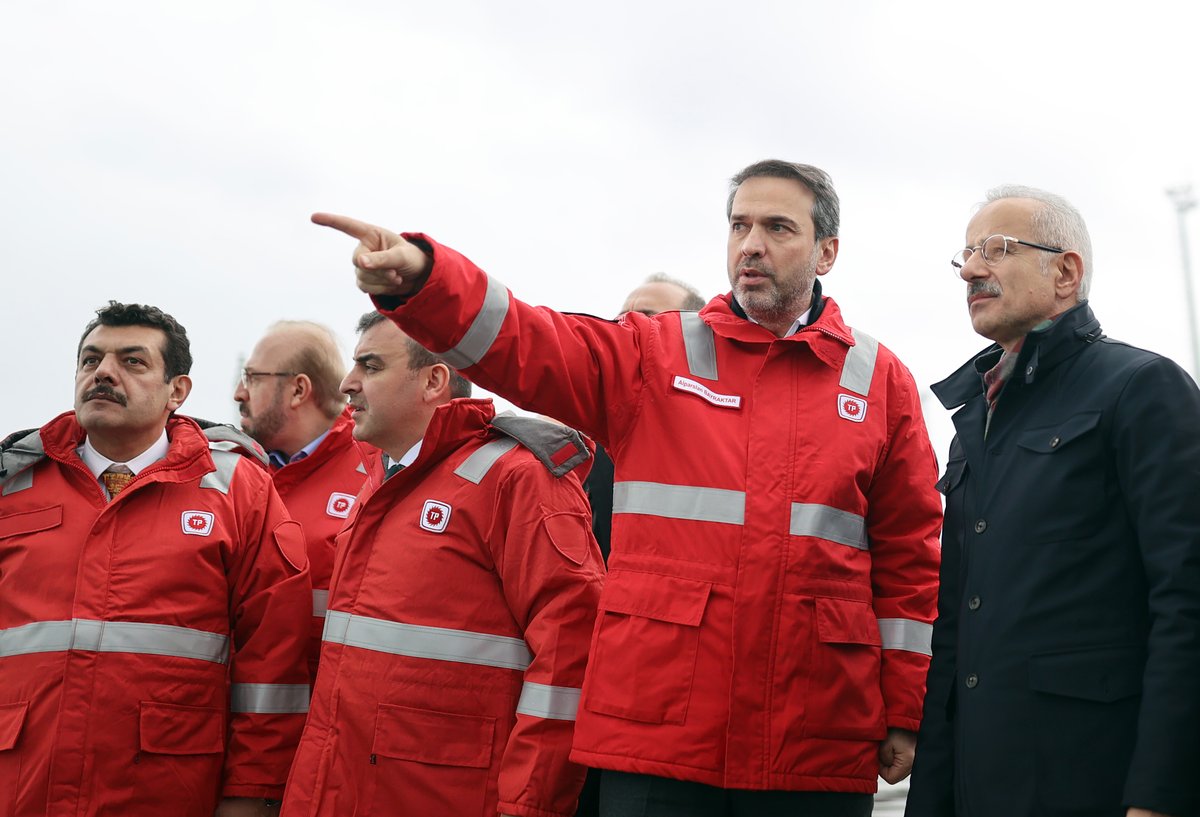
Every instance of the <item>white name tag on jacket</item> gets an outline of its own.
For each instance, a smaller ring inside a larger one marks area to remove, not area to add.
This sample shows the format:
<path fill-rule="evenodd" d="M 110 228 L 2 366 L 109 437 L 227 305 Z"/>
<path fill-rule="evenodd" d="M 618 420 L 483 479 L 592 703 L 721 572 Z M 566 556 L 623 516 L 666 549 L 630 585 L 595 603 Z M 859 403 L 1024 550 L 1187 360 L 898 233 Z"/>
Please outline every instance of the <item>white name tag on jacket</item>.
<path fill-rule="evenodd" d="M 673 382 L 674 388 L 694 394 L 716 406 L 737 409 L 741 407 L 742 398 L 738 395 L 728 395 L 717 393 L 700 383 L 684 376 L 676 375 Z"/>

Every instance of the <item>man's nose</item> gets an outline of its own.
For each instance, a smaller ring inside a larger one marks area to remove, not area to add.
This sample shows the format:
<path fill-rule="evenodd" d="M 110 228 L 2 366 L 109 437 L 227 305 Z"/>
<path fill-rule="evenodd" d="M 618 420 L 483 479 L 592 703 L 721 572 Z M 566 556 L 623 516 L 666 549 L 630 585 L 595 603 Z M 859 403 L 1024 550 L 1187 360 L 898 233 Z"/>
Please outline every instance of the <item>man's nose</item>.
<path fill-rule="evenodd" d="M 104 355 L 98 363 L 94 372 L 94 378 L 96 382 L 111 383 L 115 382 L 115 378 L 116 365 L 114 356 L 110 355 Z"/>
<path fill-rule="evenodd" d="M 740 249 L 743 256 L 751 257 L 762 255 L 764 247 L 763 242 L 763 230 L 755 224 L 748 232 L 742 242 Z"/>

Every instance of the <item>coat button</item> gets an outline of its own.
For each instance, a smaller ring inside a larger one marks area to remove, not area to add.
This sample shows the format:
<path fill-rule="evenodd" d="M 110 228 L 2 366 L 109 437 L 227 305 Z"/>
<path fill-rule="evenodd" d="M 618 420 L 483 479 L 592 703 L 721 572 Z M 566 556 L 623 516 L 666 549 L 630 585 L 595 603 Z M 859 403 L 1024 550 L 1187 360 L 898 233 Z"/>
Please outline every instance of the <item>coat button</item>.
<path fill-rule="evenodd" d="M 973 611 L 978 610 L 981 605 L 981 598 L 977 595 L 973 595 L 968 601 L 967 605 L 969 610 Z"/>
<path fill-rule="evenodd" d="M 1060 443 L 1062 439 L 1058 436 L 1054 436 L 1049 442 L 1049 446 L 1052 448 L 1056 448 Z"/>
<path fill-rule="evenodd" d="M 977 534 L 983 533 L 987 529 L 987 525 L 986 520 L 980 519 L 974 524 L 974 529 Z"/>
<path fill-rule="evenodd" d="M 1034 371 L 1034 367 L 1031 365 L 1026 367 L 1025 373 L 1027 376 L 1032 375 Z"/>
<path fill-rule="evenodd" d="M 975 688 L 978 684 L 979 680 L 976 674 L 973 673 L 968 675 L 965 679 L 965 684 L 967 688 L 971 689 Z"/>

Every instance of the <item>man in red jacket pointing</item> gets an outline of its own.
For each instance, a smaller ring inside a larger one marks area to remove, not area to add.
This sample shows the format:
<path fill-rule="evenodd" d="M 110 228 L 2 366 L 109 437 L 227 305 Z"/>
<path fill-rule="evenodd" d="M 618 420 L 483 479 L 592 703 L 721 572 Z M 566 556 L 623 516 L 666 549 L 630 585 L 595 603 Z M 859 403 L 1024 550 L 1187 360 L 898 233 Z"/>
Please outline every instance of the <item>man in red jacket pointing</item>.
<path fill-rule="evenodd" d="M 79 343 L 74 408 L 38 429 L 12 435 L 0 445 L 0 813 L 12 817 L 97 814 L 245 817 L 275 812 L 265 801 L 279 799 L 304 718 L 309 692 L 305 654 L 311 599 L 303 534 L 282 505 L 255 444 L 228 426 L 202 427 L 175 412 L 189 395 L 191 356 L 185 329 L 156 307 L 112 302 L 87 326 Z"/>
<path fill-rule="evenodd" d="M 603 768 L 602 813 L 611 817 L 638 814 L 869 814 L 877 773 L 895 783 L 911 768 L 935 612 L 940 516 L 936 469 L 912 375 L 886 347 L 846 323 L 817 280 L 834 266 L 838 250 L 838 199 L 828 175 L 811 166 L 766 160 L 733 177 L 728 205 L 728 272 L 732 290 L 696 313 L 628 314 L 615 322 L 527 306 L 463 256 L 421 234 L 400 235 L 344 217 L 317 214 L 313 220 L 355 236 L 359 286 L 406 332 L 476 382 L 528 409 L 559 418 L 601 441 L 615 463 L 612 552 L 576 728 L 573 760 Z"/>

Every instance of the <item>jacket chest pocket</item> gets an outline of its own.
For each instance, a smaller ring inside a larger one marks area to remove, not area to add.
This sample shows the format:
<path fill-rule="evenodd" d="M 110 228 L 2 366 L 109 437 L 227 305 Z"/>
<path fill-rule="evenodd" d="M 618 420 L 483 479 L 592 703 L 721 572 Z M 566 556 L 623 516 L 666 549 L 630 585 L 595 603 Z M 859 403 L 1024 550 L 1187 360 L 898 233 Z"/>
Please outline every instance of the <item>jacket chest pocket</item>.
<path fill-rule="evenodd" d="M 1018 486 L 1024 506 L 1019 510 L 1030 523 L 1026 535 L 1033 541 L 1047 542 L 1083 538 L 1092 535 L 1106 523 L 1112 509 L 1106 494 L 1109 466 L 1100 429 L 1101 411 L 1077 413 L 1056 424 L 1022 431 L 1017 437 L 1012 469 L 1005 472 L 1002 478 Z M 998 483 L 997 490 L 1003 493 L 1006 488 Z"/>
<path fill-rule="evenodd" d="M 584 694 L 584 705 L 589 711 L 647 723 L 684 723 L 693 682 L 702 618 L 711 590 L 711 583 L 670 576 L 618 570 L 611 572 L 601 600 L 601 615 Z"/>

